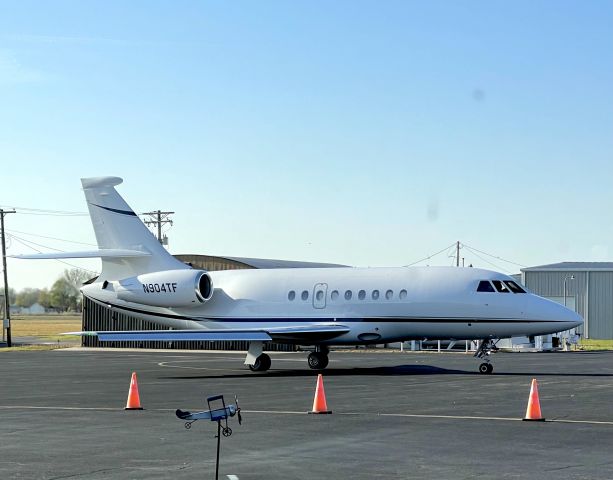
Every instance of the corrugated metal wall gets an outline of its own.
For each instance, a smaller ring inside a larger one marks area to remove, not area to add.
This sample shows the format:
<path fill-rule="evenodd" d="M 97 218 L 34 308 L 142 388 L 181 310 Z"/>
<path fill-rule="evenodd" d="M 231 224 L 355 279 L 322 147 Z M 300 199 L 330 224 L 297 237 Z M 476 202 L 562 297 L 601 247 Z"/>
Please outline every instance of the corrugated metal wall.
<path fill-rule="evenodd" d="M 584 317 L 585 325 L 577 330 L 588 338 L 601 339 L 613 339 L 613 272 L 607 271 L 524 271 L 524 284 L 531 290 L 537 294 L 546 297 L 564 297 L 564 281 L 566 277 L 566 296 L 575 298 L 576 311 Z M 574 275 L 574 279 L 570 279 L 570 275 Z"/>
<path fill-rule="evenodd" d="M 594 271 L 589 273 L 590 280 L 589 285 L 589 337 L 597 339 L 613 339 L 613 272 L 600 272 Z"/>
<path fill-rule="evenodd" d="M 84 298 L 82 321 L 83 331 L 135 330 L 154 330 L 167 329 L 168 327 L 160 325 L 111 310 L 92 301 Z M 178 341 L 174 342 L 154 341 L 130 341 L 108 342 L 101 343 L 96 336 L 83 336 L 81 346 L 90 347 L 121 348 L 181 349 L 194 350 L 247 350 L 249 342 L 241 341 Z M 264 350 L 271 351 L 295 351 L 296 347 L 291 345 L 264 343 Z"/>

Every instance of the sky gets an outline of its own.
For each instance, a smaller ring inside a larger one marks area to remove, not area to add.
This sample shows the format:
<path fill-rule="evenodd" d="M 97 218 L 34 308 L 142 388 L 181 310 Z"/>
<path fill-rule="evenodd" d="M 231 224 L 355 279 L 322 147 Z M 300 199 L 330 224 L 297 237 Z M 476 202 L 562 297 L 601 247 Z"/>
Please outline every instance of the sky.
<path fill-rule="evenodd" d="M 452 265 L 453 243 L 460 240 L 465 263 L 514 274 L 522 267 L 565 261 L 613 261 L 613 2 L 595 0 L 465 1 L 203 1 L 0 1 L 0 206 L 18 211 L 5 217 L 8 255 L 40 251 L 94 249 L 95 239 L 80 186 L 81 177 L 112 175 L 125 179 L 117 189 L 137 213 L 158 209 L 176 212 L 167 231 L 170 252 L 328 262 L 359 266 L 427 265 Z M 8 259 L 9 285 L 15 289 L 50 287 L 56 278 L 73 265 L 97 272 L 99 262 Z"/>

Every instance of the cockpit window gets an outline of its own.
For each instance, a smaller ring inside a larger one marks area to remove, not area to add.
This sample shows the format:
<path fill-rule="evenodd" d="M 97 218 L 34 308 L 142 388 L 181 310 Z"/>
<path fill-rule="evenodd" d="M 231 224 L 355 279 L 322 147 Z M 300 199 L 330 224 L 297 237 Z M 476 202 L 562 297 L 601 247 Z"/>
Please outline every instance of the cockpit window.
<path fill-rule="evenodd" d="M 527 292 L 516 283 L 517 282 L 511 281 L 504 281 L 504 282 L 509 288 L 513 293 L 525 293 Z"/>
<path fill-rule="evenodd" d="M 494 288 L 493 287 L 489 281 L 480 281 L 477 290 L 479 292 L 495 292 Z"/>
<path fill-rule="evenodd" d="M 509 288 L 501 281 L 497 280 L 493 280 L 492 282 L 494 285 L 497 291 L 503 293 L 509 293 L 511 292 Z"/>

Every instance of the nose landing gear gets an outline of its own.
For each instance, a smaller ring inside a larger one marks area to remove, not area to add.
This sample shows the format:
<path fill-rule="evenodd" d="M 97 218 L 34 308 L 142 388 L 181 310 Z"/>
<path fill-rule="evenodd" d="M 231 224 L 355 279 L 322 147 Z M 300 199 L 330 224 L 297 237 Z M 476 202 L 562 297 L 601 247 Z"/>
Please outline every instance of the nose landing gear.
<path fill-rule="evenodd" d="M 491 374 L 493 371 L 493 366 L 489 357 L 491 354 L 495 353 L 499 350 L 496 346 L 498 339 L 494 340 L 489 338 L 481 341 L 477 350 L 474 355 L 474 357 L 485 360 L 479 366 L 479 372 L 482 374 Z"/>

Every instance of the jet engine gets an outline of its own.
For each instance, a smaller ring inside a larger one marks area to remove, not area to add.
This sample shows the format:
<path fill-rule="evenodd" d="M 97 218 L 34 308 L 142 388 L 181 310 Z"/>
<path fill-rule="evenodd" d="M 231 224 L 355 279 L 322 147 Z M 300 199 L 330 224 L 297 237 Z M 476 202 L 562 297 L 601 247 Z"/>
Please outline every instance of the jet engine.
<path fill-rule="evenodd" d="M 199 270 L 187 269 L 183 270 L 173 270 L 148 273 L 113 282 L 113 286 L 118 299 L 129 302 L 162 307 L 193 307 L 208 301 L 213 293 L 213 284 L 208 272 Z M 108 288 L 107 284 L 102 288 Z"/>

